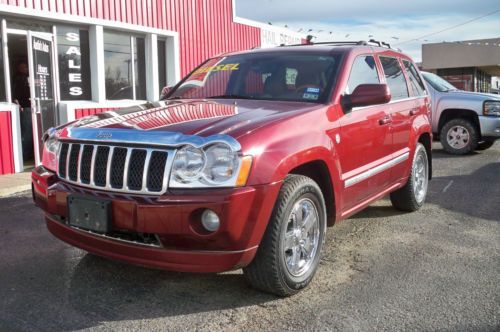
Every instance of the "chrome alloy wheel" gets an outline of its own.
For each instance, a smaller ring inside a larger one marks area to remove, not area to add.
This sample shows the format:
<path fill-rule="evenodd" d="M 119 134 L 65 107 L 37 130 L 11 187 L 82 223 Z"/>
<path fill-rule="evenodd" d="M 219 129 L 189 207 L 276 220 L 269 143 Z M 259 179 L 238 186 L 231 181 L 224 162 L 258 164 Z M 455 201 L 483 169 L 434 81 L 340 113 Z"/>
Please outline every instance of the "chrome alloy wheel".
<path fill-rule="evenodd" d="M 455 149 L 461 149 L 465 147 L 469 144 L 470 140 L 470 135 L 469 131 L 465 127 L 457 125 L 450 128 L 447 133 L 447 141 L 449 145 Z"/>
<path fill-rule="evenodd" d="M 285 265 L 289 273 L 293 276 L 298 277 L 306 273 L 311 267 L 316 256 L 319 244 L 320 232 L 320 224 L 318 210 L 313 201 L 308 198 L 302 198 L 295 203 L 289 216 L 286 228 L 286 232 L 282 238 L 282 246 L 284 254 Z"/>
<path fill-rule="evenodd" d="M 420 153 L 414 157 L 416 157 L 413 168 L 413 172 L 414 176 L 413 181 L 414 181 L 413 188 L 416 201 L 420 204 L 425 198 L 427 192 L 428 180 L 428 162 L 425 154 Z"/>

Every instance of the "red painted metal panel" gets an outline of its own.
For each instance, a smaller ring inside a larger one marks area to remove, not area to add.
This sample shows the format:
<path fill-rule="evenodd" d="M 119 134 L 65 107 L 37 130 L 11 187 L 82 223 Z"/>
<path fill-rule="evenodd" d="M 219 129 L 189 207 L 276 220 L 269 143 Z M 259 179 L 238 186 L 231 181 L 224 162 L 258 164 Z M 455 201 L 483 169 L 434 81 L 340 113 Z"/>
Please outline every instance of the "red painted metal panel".
<path fill-rule="evenodd" d="M 9 174 L 15 172 L 14 163 L 14 157 L 12 131 L 11 119 L 11 115 L 10 111 L 0 111 L 0 174 Z"/>
<path fill-rule="evenodd" d="M 127 23 L 142 25 L 154 28 L 173 30 L 179 32 L 180 52 L 180 70 L 183 76 L 203 60 L 218 53 L 247 49 L 260 45 L 260 29 L 232 22 L 232 0 L 92 0 L 28 0 L 24 1 L 8 0 L 0 0 L 0 2 L 20 7 L 41 9 L 56 13 L 60 13 L 98 18 Z"/>

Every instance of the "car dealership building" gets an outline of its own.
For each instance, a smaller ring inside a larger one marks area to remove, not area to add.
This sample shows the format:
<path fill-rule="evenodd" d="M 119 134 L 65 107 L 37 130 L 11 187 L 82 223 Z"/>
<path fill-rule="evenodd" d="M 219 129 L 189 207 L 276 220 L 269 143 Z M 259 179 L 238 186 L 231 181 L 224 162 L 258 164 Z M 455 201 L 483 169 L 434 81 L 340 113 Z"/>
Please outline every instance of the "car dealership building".
<path fill-rule="evenodd" d="M 452 42 L 430 43 L 422 45 L 422 69 L 426 71 L 430 71 L 442 77 L 459 89 L 467 91 L 482 92 L 490 92 L 494 91 L 496 87 L 492 83 L 492 77 L 500 76 L 500 38 L 493 38 L 491 39 L 472 40 Z"/>
<path fill-rule="evenodd" d="M 206 58 L 225 52 L 303 42 L 303 35 L 284 29 L 237 17 L 235 13 L 233 0 L 94 0 L 83 1 L 63 0 L 2 0 L 0 6 L 1 38 L 0 67 L 0 174 L 17 172 L 40 163 L 41 137 L 46 129 L 89 115 L 158 99 L 162 87 L 172 85 Z M 32 160 L 23 159 L 23 146 L 27 150 L 26 137 L 34 137 Z M 33 126 L 26 126 L 21 108 L 31 114 Z"/>

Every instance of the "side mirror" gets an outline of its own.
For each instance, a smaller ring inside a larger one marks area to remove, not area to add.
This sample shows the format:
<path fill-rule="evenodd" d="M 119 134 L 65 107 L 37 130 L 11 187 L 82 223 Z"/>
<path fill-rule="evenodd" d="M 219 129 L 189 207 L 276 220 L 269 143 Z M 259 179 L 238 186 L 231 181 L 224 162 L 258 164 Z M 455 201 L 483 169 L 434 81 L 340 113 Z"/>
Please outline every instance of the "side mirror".
<path fill-rule="evenodd" d="M 362 84 L 358 85 L 350 95 L 345 95 L 342 99 L 342 105 L 346 113 L 351 111 L 352 108 L 357 107 L 388 103 L 391 99 L 391 95 L 389 87 L 385 84 Z"/>
<path fill-rule="evenodd" d="M 162 88 L 160 95 L 160 100 L 162 100 L 172 91 L 173 87 L 169 86 L 166 86 Z"/>

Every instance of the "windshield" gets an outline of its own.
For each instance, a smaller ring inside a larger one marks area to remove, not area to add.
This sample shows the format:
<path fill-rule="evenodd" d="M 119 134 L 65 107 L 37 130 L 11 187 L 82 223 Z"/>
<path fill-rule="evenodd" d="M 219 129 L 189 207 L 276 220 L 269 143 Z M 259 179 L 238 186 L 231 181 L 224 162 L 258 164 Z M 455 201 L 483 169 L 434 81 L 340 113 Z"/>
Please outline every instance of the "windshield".
<path fill-rule="evenodd" d="M 327 98 L 337 75 L 340 55 L 296 54 L 284 54 L 268 53 L 256 54 L 249 54 L 237 55 L 210 59 L 187 77 L 182 82 L 173 92 L 168 95 L 168 99 L 179 98 L 193 99 L 200 98 L 222 98 L 272 100 L 311 102 L 324 102 Z"/>
<path fill-rule="evenodd" d="M 422 73 L 424 78 L 426 82 L 432 86 L 435 89 L 441 92 L 451 91 L 454 90 L 458 90 L 457 88 L 450 83 L 438 76 L 434 74 L 430 73 Z"/>

